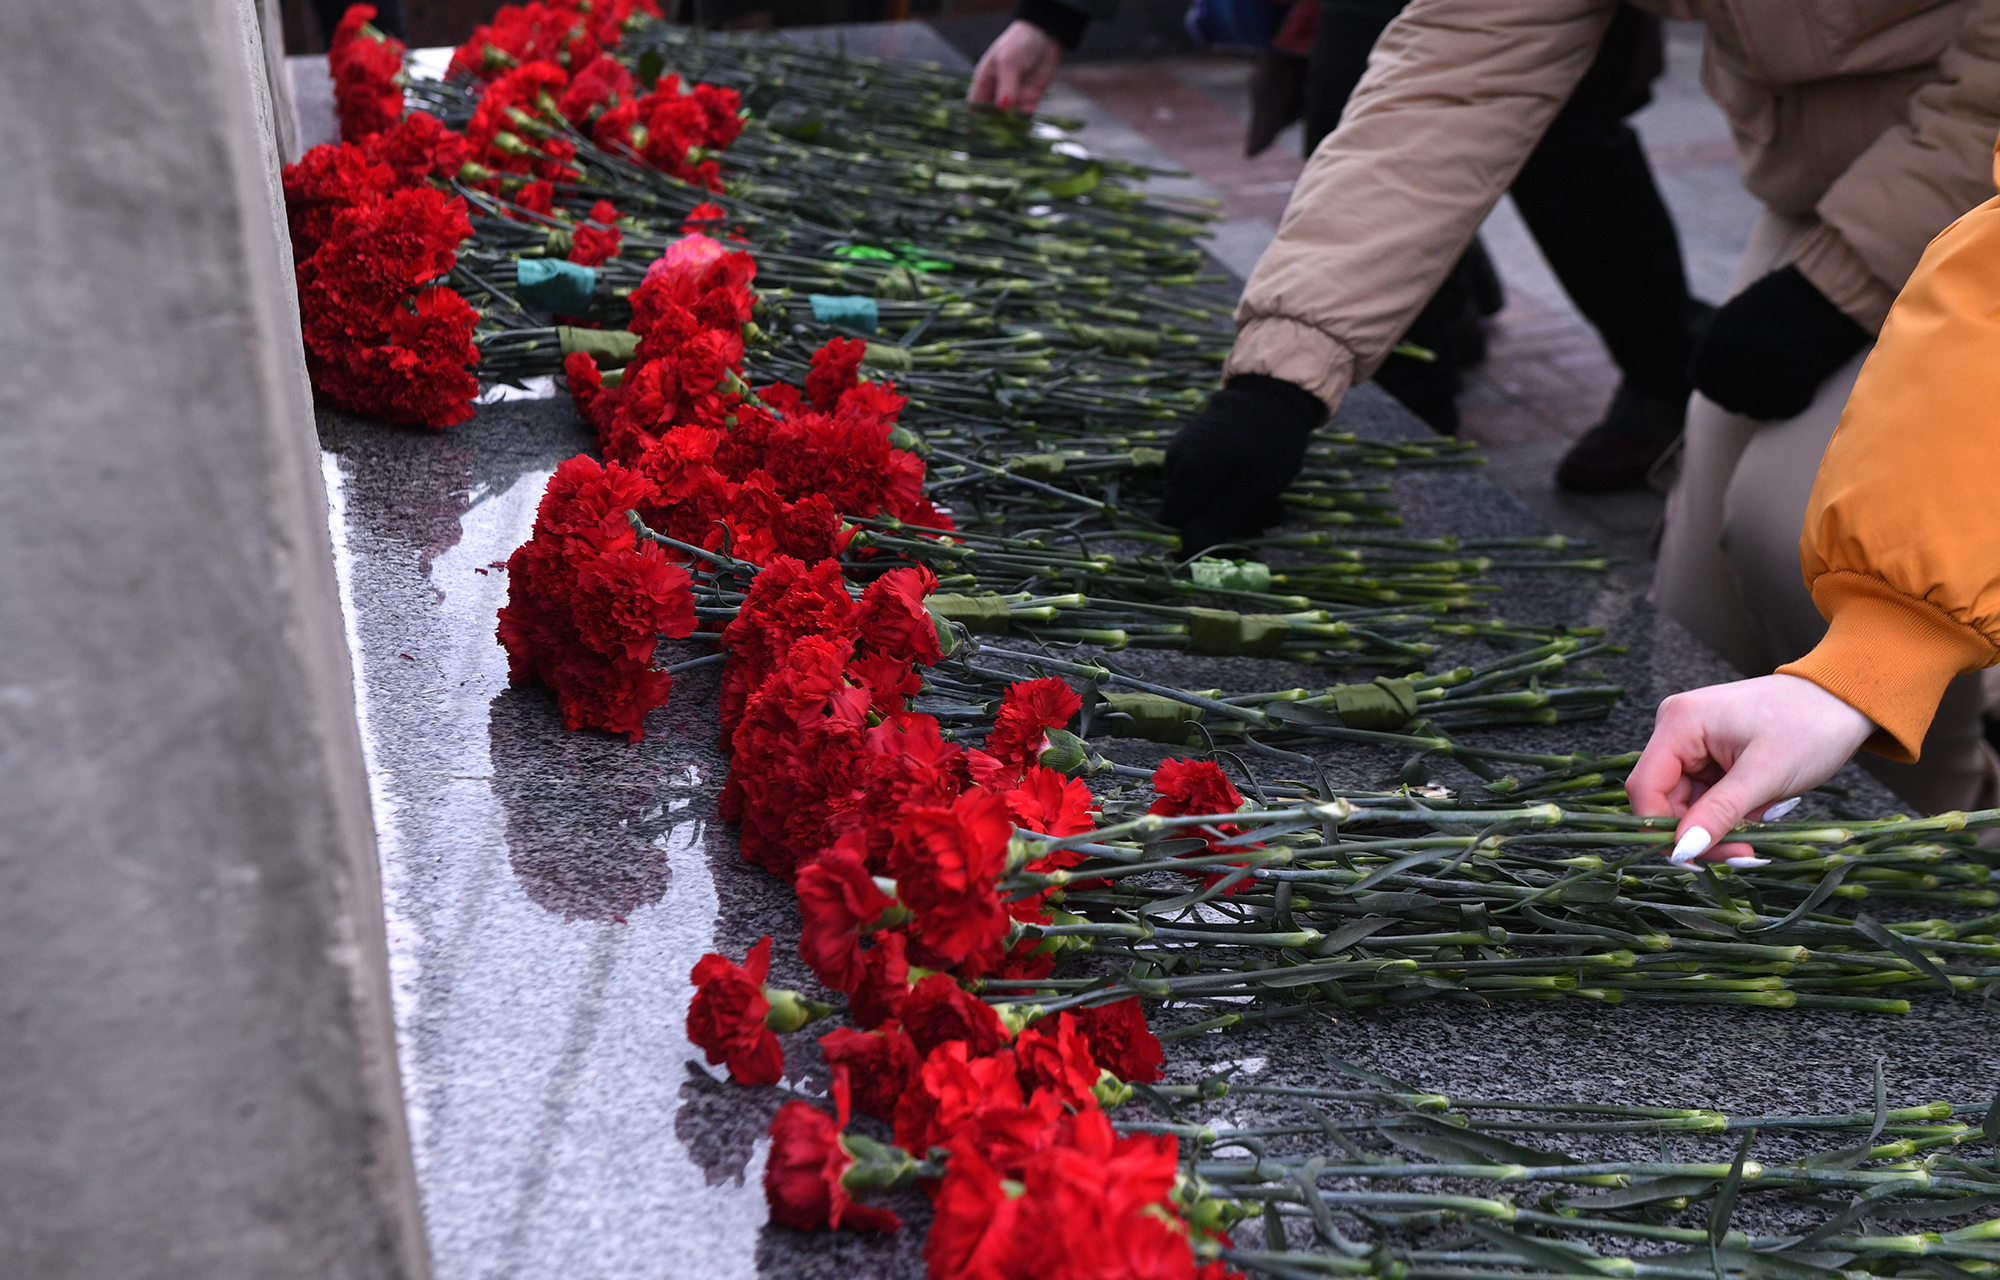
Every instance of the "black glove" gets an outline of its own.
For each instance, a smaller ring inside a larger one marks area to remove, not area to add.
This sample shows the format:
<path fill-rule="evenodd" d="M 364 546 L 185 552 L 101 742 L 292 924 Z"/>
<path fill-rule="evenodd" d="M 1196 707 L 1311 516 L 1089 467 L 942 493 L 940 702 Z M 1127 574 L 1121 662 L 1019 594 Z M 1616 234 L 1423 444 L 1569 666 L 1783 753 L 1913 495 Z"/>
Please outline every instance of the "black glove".
<path fill-rule="evenodd" d="M 1725 409 L 1763 422 L 1792 418 L 1807 409 L 1821 383 L 1871 340 L 1871 334 L 1831 302 L 1792 265 L 1764 275 L 1716 311 L 1707 332 L 1690 357 L 1689 376 L 1695 388 Z"/>
<path fill-rule="evenodd" d="M 1234 376 L 1176 435 L 1166 450 L 1166 482 L 1162 518 L 1181 529 L 1183 550 L 1191 554 L 1232 537 L 1253 536 L 1280 518 L 1279 496 L 1300 470 L 1309 435 L 1328 415 L 1320 398 L 1291 383 L 1263 375 Z"/>

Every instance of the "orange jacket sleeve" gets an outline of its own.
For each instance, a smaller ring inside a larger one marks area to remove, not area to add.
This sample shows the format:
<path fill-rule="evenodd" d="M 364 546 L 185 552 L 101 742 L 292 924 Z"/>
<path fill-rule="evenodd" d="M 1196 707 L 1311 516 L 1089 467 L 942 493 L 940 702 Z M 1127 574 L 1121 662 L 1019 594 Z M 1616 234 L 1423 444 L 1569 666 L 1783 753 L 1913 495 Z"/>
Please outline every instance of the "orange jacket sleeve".
<path fill-rule="evenodd" d="M 1992 199 L 1962 217 L 1932 240 L 1889 314 L 1820 465 L 1801 536 L 1803 577 L 1830 629 L 1807 656 L 1777 670 L 1811 680 L 1868 715 L 1882 730 L 1866 745 L 1893 760 L 1915 761 L 1945 686 L 1954 676 L 2000 662 L 2000 199 Z"/>

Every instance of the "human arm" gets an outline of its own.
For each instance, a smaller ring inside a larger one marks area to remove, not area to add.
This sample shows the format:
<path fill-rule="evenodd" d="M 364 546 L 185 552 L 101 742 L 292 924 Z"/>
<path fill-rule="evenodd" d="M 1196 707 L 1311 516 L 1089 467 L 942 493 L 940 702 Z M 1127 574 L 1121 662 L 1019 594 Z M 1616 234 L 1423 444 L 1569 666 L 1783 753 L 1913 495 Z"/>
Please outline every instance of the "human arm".
<path fill-rule="evenodd" d="M 1616 6 L 1611 0 L 1416 0 L 1384 32 L 1338 127 L 1317 149 L 1293 191 L 1275 240 L 1257 264 L 1237 309 L 1238 337 L 1224 375 L 1262 374 L 1302 387 L 1333 410 L 1352 384 L 1371 375 L 1450 269 L 1587 69 Z"/>
<path fill-rule="evenodd" d="M 1830 185 L 1813 210 L 1821 221 L 1792 247 L 1790 261 L 1818 290 L 1870 332 L 1877 331 L 1934 236 L 1992 194 L 1991 155 L 2000 124 L 2000 0 L 1973 0 L 1940 58 L 1936 77 L 1911 94 L 1905 121 L 1885 129 Z"/>
<path fill-rule="evenodd" d="M 1876 728 L 1865 715 L 1818 685 L 1793 675 L 1774 675 L 1678 693 L 1662 702 L 1648 746 L 1628 777 L 1627 788 L 1634 814 L 1677 818 L 1675 861 L 1730 860 L 1753 856 L 1750 846 L 1739 843 L 1713 844 L 1713 839 L 1809 790 L 1837 772 Z"/>
<path fill-rule="evenodd" d="M 1801 536 L 1801 568 L 1829 630 L 1812 652 L 1767 677 L 1680 694 L 1662 704 L 1652 739 L 1627 784 L 1636 814 L 1678 817 L 1679 848 L 1692 849 L 1826 778 L 1859 746 L 1904 762 L 1915 760 L 1948 681 L 2000 659 L 2000 519 L 1992 503 L 2000 484 L 2000 229 L 2000 198 L 1960 218 L 1932 242 L 1888 316 L 1819 468 Z M 1702 856 L 1725 857 L 1747 848 L 1724 844 Z"/>
<path fill-rule="evenodd" d="M 2000 484 L 2000 232 L 2000 199 L 1990 199 L 1945 229 L 1927 248 L 1888 317 L 1826 451 L 1809 502 L 1800 545 L 1805 580 L 1830 628 L 1815 650 L 1778 670 L 1813 681 L 1863 712 L 1880 728 L 1865 745 L 1892 760 L 1915 761 L 1946 684 L 1958 674 L 1992 665 L 2000 655 L 2000 521 L 1993 506 Z"/>
<path fill-rule="evenodd" d="M 1014 19 L 979 58 L 968 92 L 968 101 L 1033 114 L 1059 68 L 1061 51 L 1078 47 L 1090 21 L 1107 19 L 1115 14 L 1118 0 L 1021 0 Z"/>

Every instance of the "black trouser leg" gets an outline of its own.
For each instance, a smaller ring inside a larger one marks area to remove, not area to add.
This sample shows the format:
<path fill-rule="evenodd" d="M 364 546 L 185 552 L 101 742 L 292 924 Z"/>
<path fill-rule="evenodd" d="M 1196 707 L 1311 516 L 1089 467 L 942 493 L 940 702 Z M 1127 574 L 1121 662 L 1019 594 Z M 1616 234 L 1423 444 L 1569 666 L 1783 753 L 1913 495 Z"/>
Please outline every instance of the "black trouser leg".
<path fill-rule="evenodd" d="M 1450 434 L 1458 429 L 1456 398 L 1461 386 L 1459 370 L 1484 358 L 1483 334 L 1477 325 L 1483 302 L 1497 303 L 1480 284 L 1497 278 L 1476 239 L 1402 337 L 1406 341 L 1434 353 L 1434 361 L 1392 354 L 1375 375 L 1377 383 L 1437 431 Z M 1363 73 L 1376 40 L 1407 0 L 1323 0 L 1306 80 L 1304 143 L 1308 157 L 1337 123 Z"/>
<path fill-rule="evenodd" d="M 1658 20 L 1626 6 L 1619 10 L 1595 62 L 1509 189 L 1517 209 L 1571 300 L 1598 331 L 1630 390 L 1659 400 L 1686 396 L 1686 370 L 1693 343 L 1690 322 L 1693 312 L 1676 228 L 1656 185 L 1640 141 L 1624 118 L 1648 101 L 1650 83 L 1660 70 Z"/>

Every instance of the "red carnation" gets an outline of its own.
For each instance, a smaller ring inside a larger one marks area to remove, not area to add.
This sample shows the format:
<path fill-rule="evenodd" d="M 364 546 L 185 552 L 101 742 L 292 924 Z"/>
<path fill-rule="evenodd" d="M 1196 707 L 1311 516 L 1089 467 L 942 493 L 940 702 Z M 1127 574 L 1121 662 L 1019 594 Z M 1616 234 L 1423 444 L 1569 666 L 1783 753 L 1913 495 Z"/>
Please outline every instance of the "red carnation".
<path fill-rule="evenodd" d="M 876 935 L 875 943 L 863 955 L 864 974 L 857 988 L 849 994 L 849 1014 L 857 1025 L 866 1028 L 876 1027 L 899 1015 L 911 989 L 905 937 L 899 932 L 890 931 Z"/>
<path fill-rule="evenodd" d="M 993 731 L 987 737 L 984 750 L 1011 770 L 1020 771 L 1036 761 L 1044 745 L 1047 729 L 1064 727 L 1081 709 L 1081 697 L 1059 677 L 1012 683 L 1004 693 Z"/>
<path fill-rule="evenodd" d="M 930 1280 L 1034 1280 L 1032 1253 L 1039 1244 L 1024 1228 L 1023 1213 L 1029 1206 L 1003 1186 L 1000 1173 L 974 1150 L 955 1152 L 933 1200 L 933 1220 L 925 1240 L 924 1253 Z"/>
<path fill-rule="evenodd" d="M 1000 901 L 997 885 L 1005 866 L 1013 825 L 1003 799 L 987 791 L 968 791 L 949 808 L 927 808 L 906 812 L 890 855 L 890 867 L 898 885 L 898 897 L 915 914 L 917 935 L 926 948 L 973 975 L 998 964 L 1008 929 L 1008 915 Z"/>
<path fill-rule="evenodd" d="M 463 136 L 449 129 L 428 112 L 414 111 L 401 120 L 366 139 L 362 147 L 369 161 L 390 166 L 401 186 L 417 186 L 433 176 L 448 180 L 458 175 L 468 156 L 467 142 Z"/>
<path fill-rule="evenodd" d="M 954 979 L 944 974 L 931 974 L 915 984 L 903 1001 L 900 1015 L 903 1026 L 920 1051 L 928 1055 L 939 1046 L 952 1041 L 964 1042 L 973 1056 L 987 1056 L 1006 1046 L 1009 1038 L 1004 1024 L 991 1006 L 964 991 Z"/>
<path fill-rule="evenodd" d="M 899 1024 L 891 1020 L 872 1032 L 843 1027 L 818 1038 L 823 1056 L 831 1068 L 845 1068 L 855 1085 L 854 1100 L 858 1110 L 886 1121 L 893 1120 L 898 1101 L 922 1061 L 915 1046 Z"/>
<path fill-rule="evenodd" d="M 1013 1048 L 1024 1094 L 1040 1089 L 1047 1089 L 1074 1110 L 1096 1106 L 1094 1091 L 1100 1072 L 1087 1038 L 1078 1031 L 1072 1013 L 1060 1013 L 1053 1028 L 1029 1027 L 1016 1038 Z"/>
<path fill-rule="evenodd" d="M 937 588 L 937 578 L 927 566 L 891 570 L 870 584 L 863 592 L 858 618 L 861 645 L 874 653 L 899 657 L 921 666 L 931 666 L 943 658 L 935 621 L 923 603 Z"/>
<path fill-rule="evenodd" d="M 841 1137 L 849 1119 L 847 1072 L 837 1069 L 833 1089 L 838 1114 L 836 1119 L 802 1101 L 789 1101 L 779 1110 L 769 1130 L 772 1141 L 765 1176 L 765 1192 L 772 1220 L 796 1229 L 840 1228 L 844 1223 L 853 1227 L 890 1233 L 900 1228 L 900 1219 L 891 1211 L 854 1203 L 842 1181 L 857 1162 Z"/>
<path fill-rule="evenodd" d="M 1164 1054 L 1159 1041 L 1148 1029 L 1143 1012 L 1137 999 L 1129 998 L 1118 1002 L 1071 1011 L 1078 1029 L 1088 1039 L 1092 1056 L 1099 1065 L 1124 1081 L 1148 1083 L 1160 1079 Z"/>
<path fill-rule="evenodd" d="M 833 413 L 843 394 L 858 384 L 858 371 L 867 348 L 865 340 L 835 337 L 814 352 L 804 388 L 806 401 L 820 413 Z"/>
<path fill-rule="evenodd" d="M 775 1084 L 783 1073 L 783 1050 L 764 1020 L 772 1007 L 763 990 L 773 943 L 768 934 L 752 947 L 741 966 L 716 953 L 705 954 L 694 967 L 692 977 L 697 989 L 689 1007 L 687 1026 L 688 1039 L 703 1050 L 709 1064 L 726 1063 L 733 1079 L 745 1085 Z"/>
<path fill-rule="evenodd" d="M 1006 804 L 1016 825 L 1045 835 L 1068 836 L 1088 831 L 1093 827 L 1095 798 L 1082 780 L 1067 777 L 1055 770 L 1032 764 L 1026 769 L 1019 786 L 1006 793 Z M 1081 855 L 1070 855 L 1067 861 L 1070 866 L 1081 859 Z"/>
<path fill-rule="evenodd" d="M 1178 759 L 1167 759 L 1158 766 L 1152 781 L 1159 798 L 1149 809 L 1150 813 L 1172 816 L 1188 816 L 1235 813 L 1242 806 L 1243 798 L 1218 765 L 1211 761 Z"/>
<path fill-rule="evenodd" d="M 823 983 L 844 993 L 854 991 L 866 977 L 861 945 L 862 930 L 876 921 L 896 901 L 876 886 L 861 857 L 844 843 L 837 843 L 801 869 L 795 884 L 802 918 L 800 953 Z"/>

